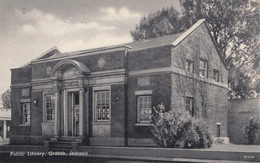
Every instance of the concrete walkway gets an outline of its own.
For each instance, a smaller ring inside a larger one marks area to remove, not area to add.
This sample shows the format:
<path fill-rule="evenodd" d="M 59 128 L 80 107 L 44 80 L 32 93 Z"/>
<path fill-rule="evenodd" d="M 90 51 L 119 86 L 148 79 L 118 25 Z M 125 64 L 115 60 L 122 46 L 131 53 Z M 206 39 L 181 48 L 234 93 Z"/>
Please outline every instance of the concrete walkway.
<path fill-rule="evenodd" d="M 174 149 L 168 148 L 134 147 L 119 147 L 85 146 L 78 146 L 77 151 L 82 152 L 87 152 L 89 155 L 81 156 L 76 156 L 76 158 L 86 160 L 91 160 L 94 162 L 99 160 L 102 162 L 117 161 L 115 160 L 126 162 L 190 162 L 242 162 L 260 162 L 260 145 L 245 145 L 223 144 L 217 144 L 208 149 Z M 10 152 L 19 151 L 34 151 L 43 152 L 43 146 L 19 145 L 2 145 L 0 148 L 0 153 L 4 156 L 9 156 Z M 27 157 L 22 157 L 16 158 L 12 157 L 8 157 L 10 162 L 11 161 L 15 162 L 15 159 L 30 159 Z M 48 152 L 44 152 L 46 153 L 45 159 L 55 159 L 58 157 L 48 156 Z M 75 157 L 68 155 L 65 157 L 73 159 Z"/>
<path fill-rule="evenodd" d="M 229 144 L 216 144 L 215 146 L 215 144 L 210 148 L 205 150 L 216 151 L 222 151 L 237 152 L 259 152 L 260 154 L 260 145 L 245 145 Z"/>

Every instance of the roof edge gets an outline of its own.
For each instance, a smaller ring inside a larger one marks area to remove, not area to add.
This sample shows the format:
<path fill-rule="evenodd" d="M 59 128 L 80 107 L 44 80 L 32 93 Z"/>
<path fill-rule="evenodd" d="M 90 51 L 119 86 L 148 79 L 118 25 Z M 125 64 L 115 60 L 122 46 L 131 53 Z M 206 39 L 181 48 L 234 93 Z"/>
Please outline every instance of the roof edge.
<path fill-rule="evenodd" d="M 205 22 L 205 19 L 201 19 L 199 20 L 185 32 L 175 40 L 172 44 L 174 46 L 176 46 L 181 42 L 189 35 L 198 28 L 201 24 Z"/>
<path fill-rule="evenodd" d="M 31 63 L 32 62 L 37 60 L 38 59 L 43 57 L 50 52 L 54 50 L 56 50 L 60 53 L 59 49 L 55 46 L 53 47 L 40 55 L 28 62 L 20 67 L 19 68 L 25 67 L 30 65 Z"/>

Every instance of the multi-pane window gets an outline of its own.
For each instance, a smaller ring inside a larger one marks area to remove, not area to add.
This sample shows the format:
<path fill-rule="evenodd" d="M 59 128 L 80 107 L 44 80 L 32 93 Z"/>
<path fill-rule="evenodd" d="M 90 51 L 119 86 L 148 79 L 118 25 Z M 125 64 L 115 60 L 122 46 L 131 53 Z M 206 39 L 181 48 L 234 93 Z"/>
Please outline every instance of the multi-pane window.
<path fill-rule="evenodd" d="M 22 124 L 30 124 L 30 103 L 22 103 Z"/>
<path fill-rule="evenodd" d="M 186 97 L 186 110 L 188 110 L 193 118 L 194 114 L 195 116 L 194 103 L 194 98 L 190 97 Z"/>
<path fill-rule="evenodd" d="M 138 109 L 138 123 L 151 123 L 152 113 L 152 107 L 151 96 L 139 96 L 137 97 L 138 103 L 137 102 L 138 107 L 137 107 Z"/>
<path fill-rule="evenodd" d="M 193 69 L 194 65 L 193 67 L 194 63 L 193 65 L 194 62 L 192 60 L 186 59 L 186 70 L 191 73 L 193 73 Z"/>
<path fill-rule="evenodd" d="M 55 110 L 55 99 L 54 95 L 49 95 L 45 97 L 45 101 L 46 117 L 46 121 L 52 121 L 54 120 Z"/>
<path fill-rule="evenodd" d="M 110 119 L 110 102 L 109 91 L 99 91 L 95 92 L 95 102 L 96 116 L 96 120 L 99 121 L 109 121 Z"/>
<path fill-rule="evenodd" d="M 213 79 L 218 82 L 219 82 L 219 71 L 214 69 L 213 72 Z"/>
<path fill-rule="evenodd" d="M 199 74 L 201 77 L 207 77 L 207 66 L 208 68 L 207 61 L 205 60 L 200 60 L 200 66 L 199 71 L 200 69 Z"/>

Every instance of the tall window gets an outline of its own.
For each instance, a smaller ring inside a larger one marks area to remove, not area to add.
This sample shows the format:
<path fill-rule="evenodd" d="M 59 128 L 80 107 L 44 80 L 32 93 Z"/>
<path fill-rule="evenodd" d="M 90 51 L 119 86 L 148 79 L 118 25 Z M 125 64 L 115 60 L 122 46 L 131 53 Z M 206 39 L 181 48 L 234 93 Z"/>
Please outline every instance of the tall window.
<path fill-rule="evenodd" d="M 137 102 L 138 114 L 138 123 L 151 123 L 152 113 L 152 107 L 151 96 L 138 96 L 137 98 L 138 104 Z"/>
<path fill-rule="evenodd" d="M 95 93 L 95 106 L 96 112 L 95 110 L 96 114 L 96 121 L 109 121 L 110 119 L 110 102 L 109 91 L 98 91 L 96 92 Z"/>
<path fill-rule="evenodd" d="M 219 82 L 219 71 L 214 69 L 213 72 L 213 79 L 218 82 Z"/>
<path fill-rule="evenodd" d="M 30 123 L 30 103 L 22 103 L 22 124 L 27 125 L 25 124 L 29 125 Z"/>
<path fill-rule="evenodd" d="M 55 99 L 54 95 L 49 95 L 45 97 L 45 101 L 46 115 L 46 121 L 52 121 L 54 120 L 55 110 Z"/>
<path fill-rule="evenodd" d="M 206 60 L 200 60 L 200 69 L 199 67 L 200 70 L 199 75 L 202 77 L 207 77 L 208 72 L 207 71 L 208 67 L 207 62 Z"/>
<path fill-rule="evenodd" d="M 194 63 L 193 65 L 194 62 L 192 60 L 186 59 L 186 70 L 191 73 L 193 73 L 193 67 Z"/>
<path fill-rule="evenodd" d="M 194 98 L 190 97 L 186 97 L 186 110 L 188 110 L 193 118 L 194 114 L 195 116 L 194 103 Z"/>

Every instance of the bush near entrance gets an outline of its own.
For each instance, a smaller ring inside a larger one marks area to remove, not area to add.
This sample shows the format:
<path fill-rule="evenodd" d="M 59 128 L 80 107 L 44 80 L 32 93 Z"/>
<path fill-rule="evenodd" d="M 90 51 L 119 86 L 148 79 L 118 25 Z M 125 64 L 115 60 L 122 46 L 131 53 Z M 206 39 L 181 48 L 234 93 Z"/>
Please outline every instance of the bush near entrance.
<path fill-rule="evenodd" d="M 173 148 L 207 148 L 211 147 L 212 143 L 211 136 L 205 123 L 198 119 L 191 117 L 190 113 L 185 109 L 176 109 L 166 112 L 165 106 L 161 104 L 156 107 L 153 107 L 153 117 L 152 119 L 154 126 L 152 129 L 152 134 L 155 141 L 158 145 L 162 147 Z"/>

